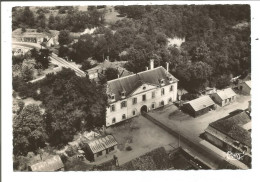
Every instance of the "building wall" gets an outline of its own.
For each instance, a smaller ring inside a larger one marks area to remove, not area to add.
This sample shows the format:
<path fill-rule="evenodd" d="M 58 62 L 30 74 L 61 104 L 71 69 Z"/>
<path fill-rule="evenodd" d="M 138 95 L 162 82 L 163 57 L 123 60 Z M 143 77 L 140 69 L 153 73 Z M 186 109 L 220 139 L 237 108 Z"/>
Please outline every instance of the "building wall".
<path fill-rule="evenodd" d="M 169 99 L 171 98 L 172 102 L 170 102 L 171 103 L 176 101 L 177 97 L 177 82 L 165 86 L 144 91 L 123 100 L 113 103 L 115 106 L 115 111 L 111 112 L 109 108 L 111 107 L 107 108 L 106 117 L 106 126 L 110 126 L 117 123 L 121 122 L 125 120 L 136 116 L 140 114 L 140 109 L 141 111 L 142 106 L 146 105 L 148 109 L 148 111 L 151 110 L 161 107 L 162 107 L 161 102 L 164 101 L 164 105 L 165 105 L 169 104 Z M 121 103 L 122 101 L 126 101 L 127 103 L 127 107 L 121 108 Z M 142 101 L 142 95 L 146 94 L 146 101 Z M 164 88 L 166 94 L 162 95 L 161 94 L 161 89 Z M 137 103 L 133 105 L 133 98 L 137 98 Z M 155 91 L 155 96 L 156 97 L 152 98 L 152 92 Z M 173 85 L 173 91 L 170 91 L 170 86 Z M 122 119 L 123 114 L 125 114 L 126 118 L 127 119 Z M 116 118 L 116 122 L 112 123 L 113 118 Z M 155 104 L 155 108 L 151 108 L 153 103 Z M 134 116 L 133 111 L 135 111 L 135 115 Z"/>
<path fill-rule="evenodd" d="M 232 97 L 229 98 L 225 100 L 222 100 L 215 92 L 211 97 L 214 102 L 223 107 L 224 106 L 228 105 L 236 100 L 236 96 L 235 95 L 233 100 Z"/>
<path fill-rule="evenodd" d="M 225 143 L 226 144 L 223 149 L 226 151 L 236 151 L 234 150 L 241 152 L 243 152 L 241 148 L 243 145 L 244 144 L 240 144 L 238 147 L 234 146 L 234 144 L 235 140 L 227 135 L 221 132 L 210 126 L 209 126 L 206 131 L 207 134 L 207 132 L 209 133 Z M 249 149 L 248 153 L 251 153 L 251 149 L 249 148 L 247 149 Z M 213 140 L 212 142 L 214 142 Z"/>
<path fill-rule="evenodd" d="M 239 86 L 239 88 L 242 92 L 246 94 L 250 94 L 251 92 L 251 88 L 244 82 L 240 84 L 242 85 Z"/>

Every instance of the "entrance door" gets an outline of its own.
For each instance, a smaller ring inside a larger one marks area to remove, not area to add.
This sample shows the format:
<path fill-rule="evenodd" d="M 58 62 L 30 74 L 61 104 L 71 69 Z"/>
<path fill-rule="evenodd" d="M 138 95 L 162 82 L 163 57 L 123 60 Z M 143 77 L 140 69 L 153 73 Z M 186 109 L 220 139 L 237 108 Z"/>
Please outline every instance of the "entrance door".
<path fill-rule="evenodd" d="M 146 105 L 144 105 L 142 106 L 140 111 L 142 112 L 140 113 L 144 112 L 148 112 L 148 109 Z"/>

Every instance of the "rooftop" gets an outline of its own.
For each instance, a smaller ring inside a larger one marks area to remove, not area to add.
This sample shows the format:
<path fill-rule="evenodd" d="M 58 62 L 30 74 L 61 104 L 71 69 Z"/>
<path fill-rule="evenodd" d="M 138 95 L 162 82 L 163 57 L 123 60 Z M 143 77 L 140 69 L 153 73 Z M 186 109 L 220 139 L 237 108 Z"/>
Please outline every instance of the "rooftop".
<path fill-rule="evenodd" d="M 12 37 L 44 37 L 48 36 L 51 37 L 56 35 L 59 34 L 59 31 L 53 30 L 48 31 L 50 32 L 37 32 L 37 29 L 26 29 L 25 33 L 24 31 L 23 33 L 21 28 L 19 28 L 15 30 L 12 33 Z"/>
<path fill-rule="evenodd" d="M 64 167 L 64 165 L 59 156 L 60 155 L 55 155 L 57 156 L 53 156 L 53 157 L 41 162 L 34 164 L 30 166 L 32 171 L 43 172 L 52 171 L 56 171 Z"/>
<path fill-rule="evenodd" d="M 245 84 L 249 86 L 248 87 L 252 88 L 251 87 L 251 80 L 247 81 L 245 81 Z"/>
<path fill-rule="evenodd" d="M 250 147 L 251 147 L 251 133 L 246 129 L 245 128 L 246 124 L 251 122 L 251 120 L 249 116 L 245 111 L 242 111 L 237 114 L 233 115 L 230 115 L 226 117 L 216 121 L 210 124 L 210 126 L 221 132 L 234 139 Z"/>
<path fill-rule="evenodd" d="M 228 89 L 221 90 L 215 93 L 223 100 L 230 98 L 233 96 L 237 95 L 236 94 L 231 88 L 226 88 Z"/>
<path fill-rule="evenodd" d="M 173 82 L 177 82 L 178 80 L 169 73 L 161 66 L 150 70 L 148 70 L 124 77 L 112 80 L 107 82 L 108 86 L 108 93 L 112 93 L 115 94 L 115 101 L 120 100 L 120 92 L 125 91 L 125 95 L 126 97 L 139 87 L 144 83 L 150 84 L 153 85 L 160 86 L 160 80 L 163 79 L 165 80 L 165 85 L 169 84 L 169 82 L 168 77 L 172 77 Z"/>
<path fill-rule="evenodd" d="M 214 103 L 212 99 L 207 95 L 207 96 L 200 97 L 196 99 L 186 102 L 185 104 L 190 104 L 192 108 L 196 111 L 198 111 L 207 107 L 214 105 Z"/>
<path fill-rule="evenodd" d="M 117 141 L 115 139 L 112 135 L 108 135 L 104 137 L 97 138 L 86 143 L 88 144 L 90 148 L 93 153 L 97 153 L 104 150 L 116 145 L 117 145 Z"/>

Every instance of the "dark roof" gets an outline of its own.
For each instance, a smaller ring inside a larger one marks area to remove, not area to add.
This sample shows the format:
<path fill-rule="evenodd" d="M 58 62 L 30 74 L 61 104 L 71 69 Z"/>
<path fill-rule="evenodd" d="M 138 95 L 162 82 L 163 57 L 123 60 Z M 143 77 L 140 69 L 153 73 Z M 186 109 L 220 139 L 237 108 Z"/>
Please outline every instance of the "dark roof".
<path fill-rule="evenodd" d="M 168 78 L 169 76 L 173 78 L 173 82 L 177 82 L 178 80 L 169 73 L 162 67 L 161 66 L 150 70 L 140 72 L 136 74 L 112 80 L 107 82 L 108 89 L 108 93 L 112 93 L 115 94 L 115 101 L 120 100 L 120 94 L 123 90 L 124 91 L 126 92 L 125 96 L 127 97 L 129 95 L 144 83 L 160 86 L 160 80 L 163 79 L 165 80 L 165 85 L 169 84 Z"/>
<path fill-rule="evenodd" d="M 251 133 L 242 127 L 246 124 L 250 122 L 251 122 L 251 120 L 248 114 L 244 111 L 240 112 L 240 113 L 223 118 L 214 122 L 210 124 L 210 126 L 221 132 L 234 139 L 250 147 L 251 147 Z"/>
<path fill-rule="evenodd" d="M 215 93 L 220 97 L 221 100 L 223 100 L 233 97 L 231 96 L 235 96 L 237 94 L 230 88 L 226 88 L 228 89 L 221 90 Z"/>
<path fill-rule="evenodd" d="M 117 145 L 117 141 L 115 139 L 112 135 L 107 135 L 107 136 L 99 138 L 92 140 L 87 143 L 93 153 L 96 153 L 102 151 L 111 147 Z"/>
<path fill-rule="evenodd" d="M 60 155 L 55 155 L 57 156 L 53 156 L 53 157 L 41 162 L 34 164 L 30 166 L 32 171 L 43 172 L 52 171 L 56 171 L 64 167 L 64 165 L 59 156 Z"/>
<path fill-rule="evenodd" d="M 208 96 L 204 96 L 187 102 L 184 104 L 188 104 L 195 110 L 193 111 L 198 111 L 207 107 L 214 105 L 214 103 L 212 99 Z"/>

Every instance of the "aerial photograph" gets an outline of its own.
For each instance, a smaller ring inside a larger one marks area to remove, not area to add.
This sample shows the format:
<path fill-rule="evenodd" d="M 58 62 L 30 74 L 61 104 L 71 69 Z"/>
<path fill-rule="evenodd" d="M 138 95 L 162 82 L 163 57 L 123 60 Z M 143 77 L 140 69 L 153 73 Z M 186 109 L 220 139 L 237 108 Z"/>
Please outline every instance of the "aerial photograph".
<path fill-rule="evenodd" d="M 249 4 L 213 5 L 166 5 L 121 5 L 61 6 L 12 6 L 12 28 L 11 32 L 12 60 L 12 123 L 12 166 L 14 172 L 94 171 L 177 170 L 242 170 L 252 169 L 251 116 L 251 8 Z"/>

